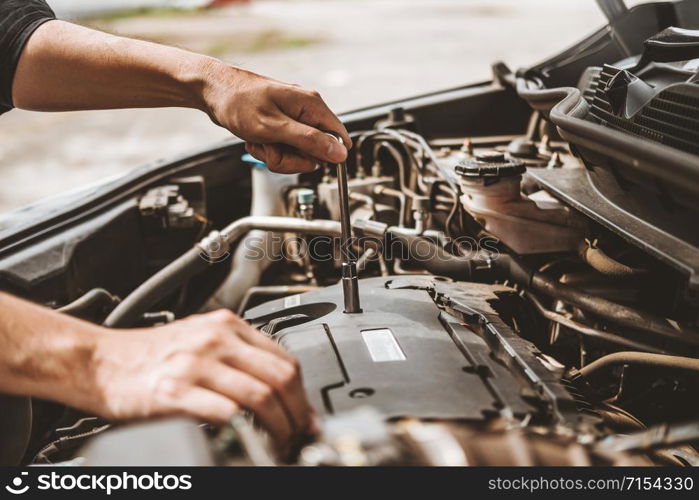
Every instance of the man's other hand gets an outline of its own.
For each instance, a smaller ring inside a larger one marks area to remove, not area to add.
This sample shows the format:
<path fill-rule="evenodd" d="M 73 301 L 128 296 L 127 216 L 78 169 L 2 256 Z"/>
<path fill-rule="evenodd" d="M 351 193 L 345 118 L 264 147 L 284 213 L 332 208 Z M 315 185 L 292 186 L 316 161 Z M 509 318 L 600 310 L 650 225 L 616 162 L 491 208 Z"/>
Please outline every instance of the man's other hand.
<path fill-rule="evenodd" d="M 305 396 L 297 361 L 276 344 L 230 311 L 220 311 L 194 316 L 158 328 L 106 332 L 97 343 L 94 356 L 95 406 L 92 410 L 108 419 L 123 420 L 178 414 L 190 415 L 213 423 L 225 423 L 238 411 L 245 409 L 253 411 L 259 421 L 269 432 L 280 450 L 286 450 L 296 436 L 309 433 L 312 429 L 313 411 Z"/>

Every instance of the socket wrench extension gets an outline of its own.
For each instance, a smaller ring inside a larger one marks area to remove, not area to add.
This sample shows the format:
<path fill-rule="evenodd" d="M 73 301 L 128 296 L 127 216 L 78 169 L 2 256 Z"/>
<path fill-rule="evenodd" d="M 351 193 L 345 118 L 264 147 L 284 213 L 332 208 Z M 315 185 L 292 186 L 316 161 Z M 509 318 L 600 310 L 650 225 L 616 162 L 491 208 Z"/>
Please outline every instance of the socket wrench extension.
<path fill-rule="evenodd" d="M 356 261 L 352 248 L 353 241 L 349 210 L 349 193 L 346 163 L 342 162 L 335 165 L 338 185 L 338 195 L 340 206 L 341 239 L 340 243 L 342 280 L 344 299 L 345 313 L 361 313 L 358 283 L 358 278 Z M 325 132 L 331 137 L 344 146 L 342 138 L 332 133 Z"/>

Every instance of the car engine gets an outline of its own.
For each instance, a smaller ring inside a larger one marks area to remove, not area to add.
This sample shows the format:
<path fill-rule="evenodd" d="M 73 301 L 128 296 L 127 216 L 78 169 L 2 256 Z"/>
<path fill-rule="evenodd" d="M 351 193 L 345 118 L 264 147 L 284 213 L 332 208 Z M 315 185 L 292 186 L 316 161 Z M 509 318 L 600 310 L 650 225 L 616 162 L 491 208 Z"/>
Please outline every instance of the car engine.
<path fill-rule="evenodd" d="M 37 245 L 17 236 L 0 256 L 3 287 L 84 318 L 121 328 L 165 323 L 194 312 L 228 307 L 298 358 L 309 399 L 323 420 L 322 432 L 283 462 L 270 450 L 265 434 L 245 414 L 224 429 L 209 429 L 189 445 L 213 463 L 268 465 L 699 465 L 699 233 L 695 228 L 699 209 L 699 32 L 681 28 L 699 20 L 699 9 L 687 2 L 673 3 L 674 14 L 657 21 L 665 2 L 638 6 L 571 49 L 535 67 L 514 73 L 501 62 L 493 66 L 494 81 L 351 113 L 344 117 L 354 143 L 346 166 L 322 165 L 314 172 L 290 177 L 271 173 L 234 142 L 176 162 L 154 177 L 133 177 L 119 187 L 120 195 L 79 225 L 43 232 Z M 104 423 L 80 415 L 93 438 L 85 447 L 57 445 L 63 437 L 85 433 L 60 430 L 57 410 L 43 408 L 24 452 L 36 462 L 53 462 L 83 456 L 88 464 L 110 464 L 125 459 L 114 447 L 130 439 L 144 464 L 166 460 L 167 451 L 148 454 L 149 436 L 197 425 L 184 422 L 104 431 Z M 130 265 L 105 270 L 110 259 Z M 47 265 L 48 254 L 62 257 Z"/>

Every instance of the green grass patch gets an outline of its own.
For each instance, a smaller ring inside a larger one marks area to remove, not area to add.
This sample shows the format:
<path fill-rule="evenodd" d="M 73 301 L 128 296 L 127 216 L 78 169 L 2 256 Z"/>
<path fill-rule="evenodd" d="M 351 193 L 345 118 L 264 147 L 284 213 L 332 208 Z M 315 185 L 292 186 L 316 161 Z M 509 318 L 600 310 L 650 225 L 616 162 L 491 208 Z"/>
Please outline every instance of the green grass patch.
<path fill-rule="evenodd" d="M 306 37 L 287 34 L 278 30 L 268 30 L 246 37 L 232 37 L 224 39 L 215 40 L 203 50 L 205 53 L 215 57 L 219 57 L 231 53 L 247 53 L 286 49 L 302 48 L 322 42 L 320 38 Z"/>
<path fill-rule="evenodd" d="M 205 11 L 203 7 L 184 8 L 170 7 L 135 7 L 133 8 L 119 9 L 102 13 L 89 14 L 79 18 L 80 22 L 86 24 L 100 24 L 138 17 L 174 17 L 187 16 Z"/>

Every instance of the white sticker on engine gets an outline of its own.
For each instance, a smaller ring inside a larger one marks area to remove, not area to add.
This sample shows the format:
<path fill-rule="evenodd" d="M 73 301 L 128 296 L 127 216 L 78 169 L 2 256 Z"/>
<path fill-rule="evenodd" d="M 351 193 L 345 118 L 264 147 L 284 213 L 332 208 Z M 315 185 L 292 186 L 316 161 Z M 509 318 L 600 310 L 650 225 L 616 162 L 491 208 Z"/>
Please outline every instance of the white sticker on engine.
<path fill-rule="evenodd" d="M 301 294 L 296 294 L 294 295 L 288 296 L 284 298 L 284 308 L 289 308 L 294 307 L 300 305 L 301 301 Z"/>
<path fill-rule="evenodd" d="M 390 329 L 384 328 L 380 329 L 365 330 L 361 331 L 362 337 L 371 357 L 373 362 L 379 362 L 402 361 L 406 360 L 405 355 Z"/>

